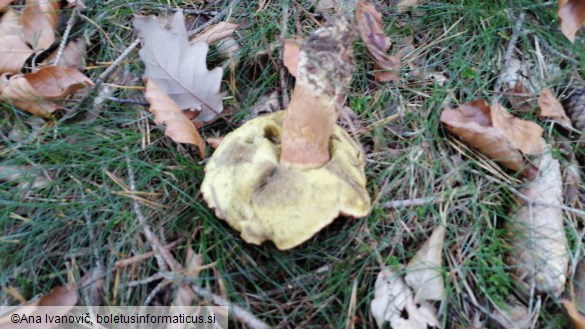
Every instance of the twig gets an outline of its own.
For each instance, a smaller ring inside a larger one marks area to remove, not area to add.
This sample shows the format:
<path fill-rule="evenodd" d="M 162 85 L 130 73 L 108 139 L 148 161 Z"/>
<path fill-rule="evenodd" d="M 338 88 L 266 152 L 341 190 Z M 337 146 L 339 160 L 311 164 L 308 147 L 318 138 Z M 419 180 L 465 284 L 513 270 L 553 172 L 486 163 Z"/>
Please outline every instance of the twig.
<path fill-rule="evenodd" d="M 215 305 L 222 306 L 227 306 L 231 312 L 230 314 L 236 319 L 248 327 L 252 329 L 268 329 L 271 327 L 269 325 L 257 318 L 251 313 L 243 308 L 232 303 L 226 299 L 220 296 L 214 294 L 208 290 L 204 288 L 199 287 L 196 285 L 192 284 L 191 288 L 193 292 L 203 298 L 207 298 L 211 300 Z"/>
<path fill-rule="evenodd" d="M 102 84 L 115 70 L 122 62 L 140 43 L 140 39 L 138 38 L 133 41 L 115 61 L 103 72 L 99 76 L 94 83 L 94 85 L 70 111 L 59 120 L 61 123 L 68 120 L 76 115 L 81 107 L 89 98 Z"/>
<path fill-rule="evenodd" d="M 159 239 L 154 234 L 148 225 L 139 203 L 137 200 L 133 199 L 132 204 L 134 212 L 139 222 L 143 229 L 143 233 L 151 245 L 158 263 L 160 271 L 161 270 L 166 272 L 169 266 L 173 271 L 178 270 L 181 266 L 176 261 L 167 249 L 163 248 Z M 129 184 L 131 191 L 136 191 L 136 186 L 134 172 L 132 165 L 131 165 L 129 157 L 126 157 L 127 169 L 128 167 Z"/>
<path fill-rule="evenodd" d="M 231 5 L 227 6 L 220 12 L 208 21 L 197 28 L 193 30 L 188 32 L 188 37 L 190 38 L 198 34 L 212 25 L 213 25 L 219 22 L 227 13 L 233 4 L 233 2 Z"/>
<path fill-rule="evenodd" d="M 289 98 L 287 90 L 286 78 L 286 74 L 284 65 L 285 64 L 281 63 L 279 73 L 281 89 L 282 101 L 282 108 L 287 108 L 289 104 Z M 287 29 L 290 14 L 289 9 L 290 9 L 288 1 L 285 1 L 282 5 L 282 10 L 283 14 L 281 22 L 281 35 L 280 33 L 281 40 L 285 40 L 288 33 L 288 27 Z"/>
<path fill-rule="evenodd" d="M 394 208 L 409 207 L 440 203 L 442 200 L 442 198 L 438 196 L 428 196 L 430 197 L 417 198 L 405 200 L 395 200 L 386 202 L 381 204 L 381 207 L 386 209 L 389 208 Z"/>
<path fill-rule="evenodd" d="M 150 103 L 146 102 L 146 101 L 131 99 L 127 99 L 119 98 L 111 96 L 106 96 L 105 99 L 121 104 L 130 104 L 144 106 L 150 106 Z"/>
<path fill-rule="evenodd" d="M 78 11 L 78 7 L 76 6 L 75 5 L 68 20 L 67 25 L 61 40 L 53 65 L 57 66 L 61 58 L 73 26 L 76 20 Z"/>
<path fill-rule="evenodd" d="M 526 12 L 522 11 L 519 16 L 513 29 L 512 35 L 509 42 L 504 55 L 504 61 L 502 69 L 495 84 L 494 91 L 498 98 L 501 91 L 503 79 L 508 67 L 509 67 L 520 33 L 523 24 L 525 19 L 525 13 Z"/>
<path fill-rule="evenodd" d="M 116 269 L 124 268 L 133 264 L 141 262 L 154 256 L 155 255 L 154 251 L 151 251 L 146 253 L 128 258 L 116 261 L 114 265 Z M 164 246 L 163 247 L 164 249 L 169 250 L 173 248 L 181 242 L 182 242 L 182 239 L 178 239 L 180 240 L 175 241 Z"/>

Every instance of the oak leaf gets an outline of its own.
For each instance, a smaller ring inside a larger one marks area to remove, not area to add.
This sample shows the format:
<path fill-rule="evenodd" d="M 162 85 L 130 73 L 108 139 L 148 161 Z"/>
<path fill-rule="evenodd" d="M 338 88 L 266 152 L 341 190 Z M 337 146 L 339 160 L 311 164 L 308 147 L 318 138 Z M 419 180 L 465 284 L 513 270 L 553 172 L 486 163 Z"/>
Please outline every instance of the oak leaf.
<path fill-rule="evenodd" d="M 52 45 L 55 40 L 55 32 L 58 16 L 58 11 L 60 6 L 58 1 L 50 0 L 26 0 L 25 7 L 22 12 L 22 21 L 24 29 L 24 34 L 27 42 L 32 45 L 35 50 L 40 49 L 47 49 Z"/>
<path fill-rule="evenodd" d="M 383 24 L 381 14 L 377 11 L 373 5 L 367 2 L 362 1 L 358 3 L 356 10 L 356 24 L 361 38 L 370 54 L 374 59 L 377 65 L 381 71 L 375 73 L 375 79 L 379 81 L 391 81 L 399 79 L 399 72 L 401 65 L 399 56 L 390 56 L 387 53 L 391 45 L 390 39 L 384 33 L 382 28 Z"/>
<path fill-rule="evenodd" d="M 170 96 L 169 96 L 160 89 L 154 80 L 147 79 L 145 93 L 145 97 L 150 104 L 149 111 L 154 114 L 154 119 L 157 124 L 165 124 L 165 135 L 169 136 L 174 141 L 178 143 L 184 143 L 196 145 L 202 158 L 205 153 L 205 143 L 194 125 L 180 109 Z"/>
<path fill-rule="evenodd" d="M 490 107 L 484 99 L 463 104 L 457 110 L 445 109 L 441 114 L 440 121 L 446 126 L 449 131 L 462 139 L 468 144 L 480 151 L 490 158 L 515 171 L 521 171 L 525 177 L 534 178 L 539 169 L 528 161 L 526 155 L 538 155 L 541 150 L 540 138 L 543 131 L 541 127 L 535 123 L 517 118 L 508 113 L 502 106 L 496 103 Z"/>
<path fill-rule="evenodd" d="M 182 11 L 177 11 L 166 23 L 163 19 L 152 16 L 135 16 L 134 23 L 136 29 L 144 44 L 139 54 L 145 65 L 144 77 L 155 82 L 157 86 L 173 100 L 181 110 L 194 108 L 200 112 L 195 120 L 205 122 L 211 121 L 223 111 L 222 97 L 220 93 L 220 87 L 223 70 L 219 67 L 209 71 L 206 64 L 206 57 L 209 46 L 203 42 L 189 43 Z"/>
<path fill-rule="evenodd" d="M 571 41 L 569 42 L 574 42 L 575 40 L 576 33 L 581 26 L 585 24 L 585 1 L 581 0 L 558 0 L 558 15 L 561 21 L 561 27 L 562 33 Z"/>
<path fill-rule="evenodd" d="M 76 70 L 71 68 L 58 66 L 52 66 L 39 69 L 37 72 L 23 75 L 14 75 L 8 79 L 5 76 L 0 82 L 0 100 L 10 101 L 15 106 L 34 115 L 46 117 L 57 109 L 56 101 L 82 88 L 93 85 L 93 82 L 84 75 Z"/>
<path fill-rule="evenodd" d="M 549 88 L 544 88 L 541 92 L 538 98 L 539 114 L 539 118 L 543 119 L 545 118 L 550 119 L 558 123 L 562 126 L 567 129 L 572 130 L 573 128 L 571 121 L 567 115 L 561 103 L 557 99 Z"/>

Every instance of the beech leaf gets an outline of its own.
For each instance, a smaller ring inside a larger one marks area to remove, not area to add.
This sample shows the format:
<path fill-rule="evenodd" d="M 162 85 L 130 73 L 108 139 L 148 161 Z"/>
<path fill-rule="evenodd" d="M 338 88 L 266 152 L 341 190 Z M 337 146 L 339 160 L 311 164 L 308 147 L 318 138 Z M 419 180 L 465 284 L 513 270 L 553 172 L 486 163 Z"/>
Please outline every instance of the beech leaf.
<path fill-rule="evenodd" d="M 84 70 L 86 67 L 86 45 L 85 41 L 81 38 L 71 41 L 67 44 L 62 53 L 58 63 L 56 63 L 60 66 L 64 66 L 76 69 L 80 71 Z M 48 56 L 42 63 L 44 65 L 48 65 L 53 64 L 57 57 L 58 49 L 57 49 Z"/>
<path fill-rule="evenodd" d="M 160 89 L 154 80 L 147 79 L 145 93 L 145 97 L 150 104 L 149 111 L 154 114 L 154 119 L 157 124 L 165 124 L 165 135 L 169 136 L 174 141 L 178 143 L 184 143 L 196 145 L 202 158 L 205 153 L 205 145 L 204 141 L 197 130 L 195 126 L 187 117 L 170 97 Z"/>
<path fill-rule="evenodd" d="M 374 59 L 378 68 L 383 70 L 374 74 L 377 81 L 391 81 L 399 79 L 399 72 L 401 65 L 399 56 L 390 56 L 387 53 L 391 45 L 390 39 L 384 33 L 382 28 L 383 24 L 381 14 L 377 11 L 373 5 L 364 1 L 358 3 L 356 10 L 356 24 L 361 38 L 370 54 Z"/>
<path fill-rule="evenodd" d="M 21 14 L 10 8 L 1 16 L 0 22 L 0 37 L 11 36 L 17 36 L 24 43 L 25 38 L 24 33 L 22 22 Z"/>
<path fill-rule="evenodd" d="M 12 35 L 7 35 L 9 36 L 0 37 L 0 74 L 9 73 L 16 73 L 20 71 L 27 59 L 31 56 L 33 52 L 19 37 Z"/>
<path fill-rule="evenodd" d="M 585 1 L 581 0 L 558 0 L 558 15 L 561 21 L 561 31 L 571 42 L 575 42 L 575 37 L 578 30 L 581 26 L 585 24 Z"/>
<path fill-rule="evenodd" d="M 219 91 L 222 77 L 222 69 L 218 67 L 210 71 L 206 67 L 206 57 L 209 46 L 203 42 L 189 43 L 183 13 L 179 9 L 167 22 L 153 16 L 135 16 L 134 23 L 136 29 L 144 44 L 139 54 L 145 65 L 144 77 L 155 82 L 162 92 L 166 93 L 178 106 L 181 110 L 194 108 L 200 112 L 195 120 L 205 122 L 210 121 L 217 117 L 223 110 L 222 97 Z"/>
<path fill-rule="evenodd" d="M 0 83 L 0 100 L 11 101 L 16 107 L 35 115 L 45 117 L 56 110 L 57 106 L 53 101 L 60 99 L 82 88 L 93 85 L 93 82 L 84 75 L 72 68 L 57 66 L 52 66 L 39 69 L 37 72 L 23 75 L 14 75 L 8 79 L 4 78 Z"/>
<path fill-rule="evenodd" d="M 59 1 L 49 0 L 26 0 L 25 7 L 22 12 L 22 21 L 24 29 L 24 34 L 27 42 L 31 44 L 35 50 L 40 49 L 47 49 L 52 45 L 55 40 L 55 31 L 57 22 L 59 6 Z"/>
<path fill-rule="evenodd" d="M 538 293 L 547 293 L 557 297 L 563 292 L 565 284 L 569 259 L 567 248 L 567 239 L 563 225 L 563 215 L 561 207 L 563 206 L 563 189 L 559 161 L 553 158 L 545 142 L 541 140 L 544 149 L 539 164 L 539 174 L 519 191 L 531 200 L 534 204 L 524 204 L 512 213 L 507 225 L 507 230 L 511 236 L 511 244 L 509 262 L 512 266 L 520 283 L 528 289 L 534 287 Z"/>
<path fill-rule="evenodd" d="M 539 118 L 543 119 L 545 118 L 550 119 L 558 123 L 566 129 L 573 130 L 573 126 L 562 105 L 557 99 L 549 88 L 544 88 L 541 92 L 538 98 L 539 114 Z"/>
<path fill-rule="evenodd" d="M 543 131 L 538 124 L 514 117 L 500 105 L 496 103 L 490 107 L 484 99 L 462 104 L 457 110 L 445 109 L 441 114 L 440 121 L 446 126 L 449 131 L 459 137 L 471 146 L 476 148 L 490 158 L 515 171 L 521 171 L 525 177 L 533 178 L 538 171 L 537 167 L 527 161 L 526 155 L 538 155 L 541 150 L 540 138 Z"/>

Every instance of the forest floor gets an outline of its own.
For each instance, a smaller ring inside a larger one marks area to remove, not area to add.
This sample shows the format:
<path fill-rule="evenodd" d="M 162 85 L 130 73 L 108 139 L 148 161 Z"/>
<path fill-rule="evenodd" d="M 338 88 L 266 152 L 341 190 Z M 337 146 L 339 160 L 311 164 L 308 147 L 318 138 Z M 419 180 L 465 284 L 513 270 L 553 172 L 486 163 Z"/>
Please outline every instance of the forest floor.
<path fill-rule="evenodd" d="M 211 264 L 196 277 L 184 278 L 244 308 L 269 325 L 281 328 L 375 328 L 375 322 L 369 311 L 379 267 L 406 264 L 439 223 L 442 210 L 447 220 L 443 267 L 447 298 L 438 311 L 445 328 L 469 328 L 489 320 L 487 327 L 497 327 L 492 318 L 495 308 L 506 308 L 507 300 L 516 290 L 506 258 L 509 243 L 504 224 L 517 202 L 510 188 L 518 187 L 520 179 L 451 136 L 439 122 L 442 107 L 479 99 L 498 100 L 515 114 L 506 96 L 493 91 L 504 68 L 504 54 L 511 39 L 518 37 L 513 54 L 539 74 L 540 83 L 560 95 L 576 74 L 585 70 L 585 40 L 582 36 L 572 44 L 560 33 L 556 1 L 489 1 L 461 0 L 457 1 L 429 1 L 402 13 L 384 1 L 371 1 L 383 15 L 385 31 L 394 44 L 390 52 L 402 54 L 401 78 L 393 82 L 376 82 L 373 77 L 374 65 L 361 41 L 355 44 L 356 70 L 346 102 L 355 114 L 352 121 L 366 152 L 366 172 L 373 209 L 368 217 L 360 219 L 340 218 L 309 241 L 289 251 L 279 251 L 271 242 L 256 246 L 245 243 L 235 231 L 208 209 L 199 192 L 211 147 L 202 161 L 194 148 L 174 143 L 155 125 L 144 101 L 141 78 L 144 68 L 137 49 L 131 52 L 97 91 L 109 97 L 105 103 L 95 105 L 96 92 L 78 109 L 94 118 L 70 121 L 37 119 L 7 103 L 0 103 L 0 169 L 27 166 L 36 174 L 26 179 L 49 181 L 40 188 L 12 179 L 0 180 L 0 305 L 16 305 L 99 269 L 103 282 L 100 299 L 106 305 L 171 305 L 177 284 L 159 286 L 160 280 L 143 281 L 159 272 L 154 256 L 119 269 L 115 262 L 152 251 L 138 217 L 142 216 L 163 245 L 174 244 L 170 250 L 177 260 L 184 260 L 188 247 L 201 255 L 203 264 Z M 193 29 L 222 12 L 223 20 L 242 24 L 233 35 L 239 46 L 229 60 L 213 45 L 208 56 L 208 67 L 223 66 L 224 113 L 229 120 L 220 119 L 199 129 L 204 138 L 223 136 L 259 113 L 279 108 L 290 95 L 295 79 L 282 67 L 282 38 L 305 37 L 338 8 L 317 8 L 316 1 L 179 1 L 87 0 L 69 38 L 82 38 L 88 42 L 86 75 L 94 81 L 136 38 L 131 22 L 134 14 L 164 14 L 183 7 Z M 541 300 L 536 328 L 568 328 L 570 321 L 558 300 L 546 297 Z M 580 249 L 581 221 L 569 212 L 564 219 L 572 256 Z M 515 113 L 543 125 L 544 136 L 558 156 L 561 137 L 551 122 L 538 121 L 536 113 Z M 66 22 L 72 9 L 64 9 L 61 20 Z M 410 199 L 421 199 L 421 205 L 408 205 Z M 229 326 L 237 329 L 243 325 L 234 320 Z M 210 303 L 201 298 L 196 304 Z M 579 188 L 579 200 L 585 196 Z"/>

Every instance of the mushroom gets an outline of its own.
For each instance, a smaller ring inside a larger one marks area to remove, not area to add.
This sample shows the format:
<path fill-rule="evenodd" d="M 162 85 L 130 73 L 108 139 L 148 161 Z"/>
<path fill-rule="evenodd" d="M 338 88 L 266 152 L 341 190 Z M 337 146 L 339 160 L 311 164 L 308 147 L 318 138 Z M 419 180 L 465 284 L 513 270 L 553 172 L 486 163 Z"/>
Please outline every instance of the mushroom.
<path fill-rule="evenodd" d="M 301 45 L 295 87 L 287 110 L 255 118 L 226 136 L 210 159 L 205 169 L 206 174 L 201 189 L 204 198 L 210 208 L 214 209 L 217 217 L 226 220 L 234 229 L 238 230 L 245 241 L 256 245 L 271 239 L 280 250 L 290 249 L 306 241 L 341 215 L 358 218 L 366 216 L 370 209 L 370 198 L 365 187 L 364 156 L 360 146 L 340 127 L 336 125 L 339 111 L 345 101 L 345 92 L 353 73 L 353 33 L 346 19 L 339 18 L 330 21 L 322 28 L 316 31 Z"/>

